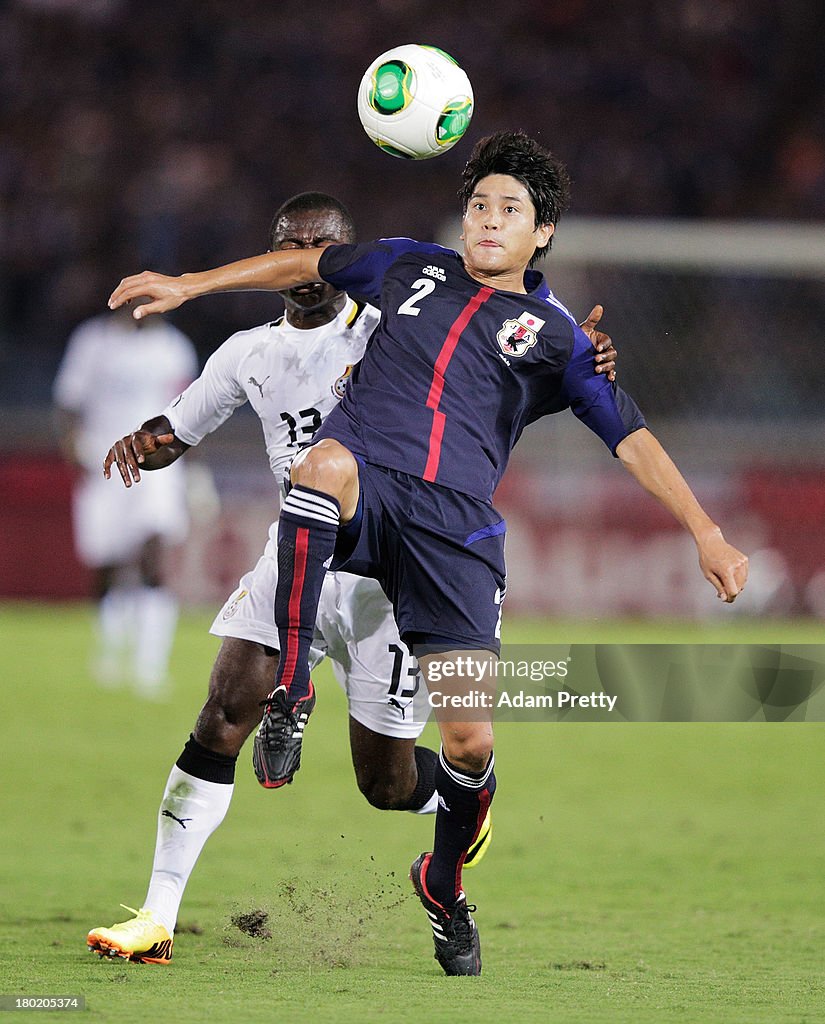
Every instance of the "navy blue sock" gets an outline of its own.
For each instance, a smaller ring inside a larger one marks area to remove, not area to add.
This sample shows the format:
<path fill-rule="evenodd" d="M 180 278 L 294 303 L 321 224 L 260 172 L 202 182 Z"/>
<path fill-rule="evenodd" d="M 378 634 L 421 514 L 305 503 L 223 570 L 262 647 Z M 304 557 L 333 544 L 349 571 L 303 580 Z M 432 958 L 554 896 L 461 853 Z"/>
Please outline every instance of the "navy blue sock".
<path fill-rule="evenodd" d="M 483 772 L 474 773 L 456 768 L 447 761 L 442 750 L 436 770 L 435 782 L 439 797 L 436 819 L 434 849 L 426 871 L 426 888 L 434 900 L 448 908 L 454 905 L 461 890 L 461 872 L 467 851 L 477 837 L 492 801 L 496 786 L 493 754 Z"/>
<path fill-rule="evenodd" d="M 278 532 L 278 580 L 275 598 L 275 619 L 279 634 L 280 654 L 276 686 L 284 685 L 293 702 L 309 694 L 310 681 L 308 661 L 322 584 L 335 547 L 339 522 L 340 509 L 337 500 L 326 494 L 300 485 L 292 488 L 286 499 L 280 516 Z"/>
<path fill-rule="evenodd" d="M 414 748 L 414 756 L 418 773 L 417 784 L 405 810 L 418 810 L 425 806 L 431 799 L 436 789 L 435 782 L 435 775 L 439 757 L 433 749 L 417 745 Z"/>

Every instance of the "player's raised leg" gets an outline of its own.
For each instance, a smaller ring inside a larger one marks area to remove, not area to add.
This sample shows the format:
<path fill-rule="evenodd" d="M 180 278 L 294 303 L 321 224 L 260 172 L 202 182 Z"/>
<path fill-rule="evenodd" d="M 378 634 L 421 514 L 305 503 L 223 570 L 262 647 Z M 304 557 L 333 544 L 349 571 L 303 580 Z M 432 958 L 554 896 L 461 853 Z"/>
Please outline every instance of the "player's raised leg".
<path fill-rule="evenodd" d="M 277 788 L 290 782 L 300 766 L 303 732 L 316 700 L 309 672 L 309 660 L 322 584 L 334 553 L 339 524 L 353 518 L 358 502 L 358 465 L 349 451 L 337 441 L 325 439 L 295 458 L 291 471 L 292 487 L 282 507 L 278 535 L 278 580 L 275 598 L 275 617 L 282 655 L 274 688 L 265 707 L 261 725 L 255 738 L 253 761 L 258 781 L 267 788 Z"/>
<path fill-rule="evenodd" d="M 147 895 L 142 908 L 131 919 L 108 928 L 94 928 L 87 937 L 88 947 L 101 955 L 118 956 L 140 963 L 167 963 L 171 959 L 174 930 L 185 887 L 207 839 L 223 821 L 233 795 L 236 760 L 242 745 L 259 722 L 261 705 L 272 685 L 278 653 L 262 644 L 233 637 L 225 637 L 211 674 L 209 693 L 194 730 L 170 773 L 159 809 L 155 855 Z"/>

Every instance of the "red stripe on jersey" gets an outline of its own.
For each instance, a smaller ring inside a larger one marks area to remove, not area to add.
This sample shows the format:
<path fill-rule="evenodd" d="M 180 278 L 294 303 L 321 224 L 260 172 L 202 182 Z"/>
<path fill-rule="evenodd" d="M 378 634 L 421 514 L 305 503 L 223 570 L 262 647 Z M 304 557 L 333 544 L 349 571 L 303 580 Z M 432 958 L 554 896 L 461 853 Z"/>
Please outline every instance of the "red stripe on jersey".
<path fill-rule="evenodd" d="M 423 477 L 426 481 L 434 481 L 437 472 L 446 418 L 445 414 L 434 408 L 429 445 L 428 458 Z"/>
<path fill-rule="evenodd" d="M 284 669 L 280 683 L 289 691 L 296 669 L 298 652 L 301 602 L 306 571 L 309 537 L 309 528 L 299 527 L 296 531 L 296 535 L 293 568 L 293 577 L 288 606 L 287 648 Z"/>
<path fill-rule="evenodd" d="M 446 423 L 446 416 L 438 410 L 445 383 L 445 374 L 463 332 L 481 305 L 493 295 L 494 290 L 483 286 L 467 304 L 451 326 L 434 365 L 433 376 L 426 404 L 433 412 L 433 421 L 430 436 L 427 461 L 422 479 L 431 482 L 435 481 L 440 460 L 442 440 Z"/>

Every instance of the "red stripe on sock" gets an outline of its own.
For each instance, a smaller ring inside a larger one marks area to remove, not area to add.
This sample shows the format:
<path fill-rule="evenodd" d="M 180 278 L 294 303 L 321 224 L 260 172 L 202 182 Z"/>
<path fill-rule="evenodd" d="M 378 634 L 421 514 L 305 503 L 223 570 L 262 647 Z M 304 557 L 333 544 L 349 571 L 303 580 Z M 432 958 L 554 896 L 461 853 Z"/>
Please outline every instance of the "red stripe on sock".
<path fill-rule="evenodd" d="M 293 680 L 298 658 L 301 603 L 306 572 L 307 557 L 309 542 L 309 529 L 305 527 L 297 527 L 296 534 L 293 567 L 293 578 L 288 607 L 287 650 L 281 681 L 288 693 Z"/>
<path fill-rule="evenodd" d="M 429 891 L 426 882 L 426 870 L 430 863 L 433 854 L 429 854 L 422 863 L 421 871 L 419 876 L 422 889 L 427 899 L 446 912 L 446 908 L 439 901 L 435 900 Z"/>

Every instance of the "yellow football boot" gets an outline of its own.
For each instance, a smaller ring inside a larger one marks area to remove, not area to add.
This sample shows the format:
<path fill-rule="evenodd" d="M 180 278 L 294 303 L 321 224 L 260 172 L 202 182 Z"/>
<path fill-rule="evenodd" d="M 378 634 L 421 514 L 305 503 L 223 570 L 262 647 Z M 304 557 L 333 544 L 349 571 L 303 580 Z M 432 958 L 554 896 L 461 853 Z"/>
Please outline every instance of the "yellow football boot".
<path fill-rule="evenodd" d="M 136 963 L 168 964 L 172 956 L 173 938 L 162 924 L 157 921 L 151 911 L 142 909 L 137 911 L 121 904 L 135 915 L 131 920 L 116 924 L 109 928 L 97 928 L 90 931 L 87 937 L 88 948 L 102 957 L 120 957 Z"/>

